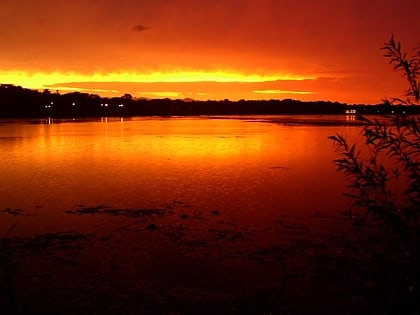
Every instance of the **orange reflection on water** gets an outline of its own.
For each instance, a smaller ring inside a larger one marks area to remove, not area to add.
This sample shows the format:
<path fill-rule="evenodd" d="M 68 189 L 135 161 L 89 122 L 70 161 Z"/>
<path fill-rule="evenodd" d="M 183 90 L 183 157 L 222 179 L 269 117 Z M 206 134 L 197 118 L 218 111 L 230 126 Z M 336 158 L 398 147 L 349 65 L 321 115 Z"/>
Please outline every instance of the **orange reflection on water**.
<path fill-rule="evenodd" d="M 152 159 L 169 158 L 173 160 L 182 159 L 230 159 L 236 157 L 242 157 L 260 152 L 263 140 L 261 134 L 247 131 L 247 123 L 238 120 L 180 119 L 146 119 L 137 121 L 109 120 L 102 124 L 96 124 L 94 128 L 84 131 L 95 138 L 93 142 L 90 137 L 78 138 L 78 146 L 74 147 L 73 139 L 67 136 L 61 141 L 69 141 L 68 145 L 61 144 L 71 150 L 79 150 L 82 145 L 79 141 L 87 141 L 84 145 L 93 147 L 95 156 L 105 158 L 113 158 L 118 157 L 129 160 L 134 159 L 145 160 Z"/>
<path fill-rule="evenodd" d="M 153 203 L 166 204 L 178 199 L 199 209 L 219 209 L 223 212 L 254 220 L 258 216 L 275 216 L 277 212 L 288 213 L 319 210 L 336 210 L 342 208 L 344 181 L 331 162 L 337 157 L 327 136 L 340 132 L 345 132 L 347 127 L 323 127 L 307 125 L 284 125 L 277 123 L 248 121 L 237 119 L 175 118 L 171 119 L 149 118 L 128 120 L 110 119 L 104 120 L 77 122 L 72 121 L 64 122 L 54 121 L 50 124 L 28 124 L 18 123 L 1 125 L 0 144 L 3 160 L 0 166 L 0 208 L 13 207 L 27 208 L 41 205 L 57 214 L 77 204 L 92 205 L 104 204 L 121 207 L 143 207 Z"/>

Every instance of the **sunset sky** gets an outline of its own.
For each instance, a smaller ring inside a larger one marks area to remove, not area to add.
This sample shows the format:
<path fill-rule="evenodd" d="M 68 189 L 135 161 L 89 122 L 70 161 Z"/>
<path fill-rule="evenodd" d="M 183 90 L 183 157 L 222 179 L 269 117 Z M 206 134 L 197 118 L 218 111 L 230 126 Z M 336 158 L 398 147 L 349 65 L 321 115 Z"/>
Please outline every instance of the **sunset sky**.
<path fill-rule="evenodd" d="M 136 97 L 160 98 L 229 99 L 275 99 L 326 100 L 353 103 L 380 103 L 383 97 L 401 97 L 407 87 L 400 73 L 394 73 L 380 49 L 393 33 L 408 51 L 420 42 L 419 21 L 420 1 L 414 0 L 157 0 L 73 0 L 69 1 L 39 0 L 1 0 L 0 19 L 0 83 L 10 83 L 30 88 L 58 90 L 62 93 L 75 90 L 107 96 L 118 96 L 129 93 Z"/>

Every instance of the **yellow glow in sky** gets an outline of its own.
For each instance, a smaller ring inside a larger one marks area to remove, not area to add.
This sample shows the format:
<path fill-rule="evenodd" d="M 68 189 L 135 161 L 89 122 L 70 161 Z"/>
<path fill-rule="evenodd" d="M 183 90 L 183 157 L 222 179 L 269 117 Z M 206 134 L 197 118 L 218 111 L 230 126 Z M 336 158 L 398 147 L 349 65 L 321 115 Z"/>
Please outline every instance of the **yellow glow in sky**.
<path fill-rule="evenodd" d="M 142 95 L 146 97 L 154 97 L 163 98 L 161 97 L 170 98 L 176 98 L 185 97 L 180 92 L 162 91 L 152 92 L 142 91 L 141 94 Z"/>
<path fill-rule="evenodd" d="M 90 74 L 64 73 L 55 72 L 51 73 L 30 73 L 18 71 L 0 71 L 1 83 L 9 83 L 18 85 L 29 88 L 36 89 L 45 88 L 58 83 L 79 82 L 137 82 L 141 83 L 150 82 L 239 82 L 262 82 L 280 80 L 298 80 L 311 79 L 311 76 L 303 76 L 287 74 L 270 75 L 248 74 L 244 74 L 232 72 L 218 71 L 190 71 L 168 72 L 153 72 L 144 74 L 132 72 L 110 73 L 105 74 L 99 73 Z"/>

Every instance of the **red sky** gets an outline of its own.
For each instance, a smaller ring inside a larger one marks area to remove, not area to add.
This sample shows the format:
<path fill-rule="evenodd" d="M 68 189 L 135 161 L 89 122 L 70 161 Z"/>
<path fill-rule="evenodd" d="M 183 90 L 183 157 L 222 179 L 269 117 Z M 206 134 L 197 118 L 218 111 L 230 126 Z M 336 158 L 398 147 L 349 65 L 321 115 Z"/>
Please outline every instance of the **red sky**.
<path fill-rule="evenodd" d="M 209 99 L 242 99 L 291 98 L 305 100 L 327 100 L 354 103 L 379 103 L 383 97 L 401 97 L 407 86 L 399 73 L 394 73 L 380 49 L 393 33 L 407 50 L 414 48 L 419 41 L 418 13 L 420 9 L 420 1 L 414 0 L 158 0 L 82 0 L 63 1 L 43 0 L 1 0 L 0 19 L 0 83 L 10 83 L 32 88 L 66 91 L 79 90 L 105 95 L 121 95 L 128 92 L 134 96 Z"/>

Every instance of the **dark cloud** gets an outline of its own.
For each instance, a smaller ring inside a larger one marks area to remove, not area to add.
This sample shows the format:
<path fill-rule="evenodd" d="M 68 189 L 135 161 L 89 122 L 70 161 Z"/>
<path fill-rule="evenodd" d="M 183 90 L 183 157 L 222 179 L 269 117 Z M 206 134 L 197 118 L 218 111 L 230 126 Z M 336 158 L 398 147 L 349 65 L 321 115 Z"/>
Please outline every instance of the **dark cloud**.
<path fill-rule="evenodd" d="M 137 26 L 136 24 L 133 28 L 134 31 L 140 32 L 145 31 L 150 29 L 149 27 L 139 24 Z"/>

